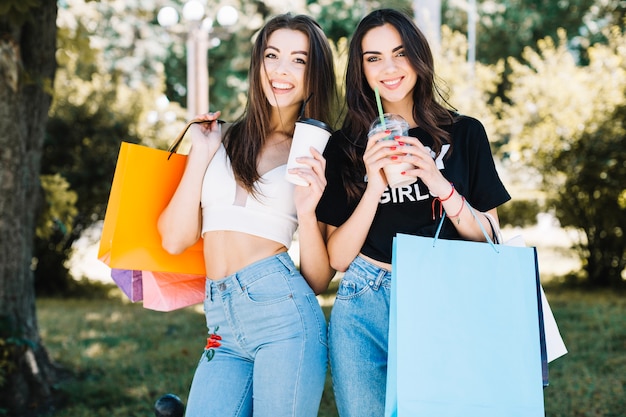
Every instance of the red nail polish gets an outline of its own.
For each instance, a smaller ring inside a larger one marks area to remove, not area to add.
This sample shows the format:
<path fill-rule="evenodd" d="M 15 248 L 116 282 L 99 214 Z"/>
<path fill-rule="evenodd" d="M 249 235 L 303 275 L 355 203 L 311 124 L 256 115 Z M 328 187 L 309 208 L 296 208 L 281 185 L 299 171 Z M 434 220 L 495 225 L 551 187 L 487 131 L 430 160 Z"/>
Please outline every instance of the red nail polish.
<path fill-rule="evenodd" d="M 402 175 L 406 175 L 406 171 L 402 171 L 401 174 Z"/>
<path fill-rule="evenodd" d="M 392 146 L 391 148 L 390 146 L 390 150 L 396 150 L 396 146 Z"/>
<path fill-rule="evenodd" d="M 389 158 L 392 160 L 396 160 L 399 158 L 395 155 L 394 155 Z"/>
<path fill-rule="evenodd" d="M 386 135 L 387 134 L 390 134 L 391 132 L 391 130 L 385 130 Z"/>
<path fill-rule="evenodd" d="M 406 144 L 403 142 L 398 142 L 400 146 L 404 146 Z"/>

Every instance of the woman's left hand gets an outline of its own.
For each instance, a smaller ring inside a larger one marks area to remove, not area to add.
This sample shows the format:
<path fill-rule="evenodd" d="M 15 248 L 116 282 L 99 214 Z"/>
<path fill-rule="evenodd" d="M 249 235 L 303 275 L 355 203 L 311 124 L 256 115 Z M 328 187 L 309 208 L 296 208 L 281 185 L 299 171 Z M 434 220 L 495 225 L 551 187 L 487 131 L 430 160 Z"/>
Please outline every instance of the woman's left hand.
<path fill-rule="evenodd" d="M 298 214 L 314 214 L 318 203 L 327 184 L 325 175 L 326 161 L 322 154 L 312 147 L 310 149 L 312 157 L 300 157 L 295 160 L 299 163 L 307 166 L 288 170 L 290 173 L 297 175 L 307 182 L 309 186 L 304 186 L 296 185 L 294 193 L 294 198 Z"/>
<path fill-rule="evenodd" d="M 402 149 L 407 153 L 400 160 L 411 163 L 416 167 L 412 170 L 407 170 L 407 174 L 414 175 L 421 179 L 432 194 L 436 196 L 449 193 L 450 183 L 443 175 L 437 166 L 430 148 L 425 147 L 417 138 L 406 136 L 401 136 L 395 140 L 412 146 L 406 146 Z"/>

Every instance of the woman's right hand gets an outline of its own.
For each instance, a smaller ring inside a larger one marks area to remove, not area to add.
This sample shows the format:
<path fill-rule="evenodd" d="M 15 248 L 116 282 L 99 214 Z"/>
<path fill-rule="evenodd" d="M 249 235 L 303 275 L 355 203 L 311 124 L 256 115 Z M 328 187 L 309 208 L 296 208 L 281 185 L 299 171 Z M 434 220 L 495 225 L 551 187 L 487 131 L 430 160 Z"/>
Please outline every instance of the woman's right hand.
<path fill-rule="evenodd" d="M 219 146 L 222 140 L 221 129 L 221 123 L 217 120 L 221 113 L 222 112 L 218 111 L 212 113 L 208 113 L 196 116 L 194 120 L 203 121 L 201 122 L 192 124 L 189 129 L 191 137 L 192 148 L 203 148 L 214 152 Z"/>
<path fill-rule="evenodd" d="M 380 196 L 389 184 L 382 169 L 387 164 L 394 163 L 392 158 L 400 154 L 396 149 L 398 143 L 394 140 L 383 139 L 389 135 L 389 131 L 385 132 L 384 131 L 372 135 L 368 140 L 365 152 L 363 156 L 367 177 L 367 188 L 377 192 Z"/>

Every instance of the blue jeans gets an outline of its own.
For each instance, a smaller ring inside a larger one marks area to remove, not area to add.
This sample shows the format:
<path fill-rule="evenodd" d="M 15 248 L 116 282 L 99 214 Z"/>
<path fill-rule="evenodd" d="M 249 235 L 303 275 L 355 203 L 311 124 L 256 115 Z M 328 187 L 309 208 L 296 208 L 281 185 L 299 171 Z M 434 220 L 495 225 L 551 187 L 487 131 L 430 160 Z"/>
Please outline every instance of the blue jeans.
<path fill-rule="evenodd" d="M 331 314 L 329 329 L 330 361 L 334 392 L 340 417 L 384 417 L 388 350 L 388 329 L 391 283 L 391 272 L 371 264 L 358 256 L 351 264 L 341 280 Z"/>
<path fill-rule="evenodd" d="M 213 341 L 221 344 L 205 350 L 197 366 L 189 394 L 186 417 L 214 416 L 229 417 L 317 417 L 327 370 L 327 338 L 325 318 L 315 295 L 295 266 L 287 253 L 282 253 L 254 263 L 232 275 L 219 280 L 207 280 L 204 306 L 209 334 L 217 334 Z"/>

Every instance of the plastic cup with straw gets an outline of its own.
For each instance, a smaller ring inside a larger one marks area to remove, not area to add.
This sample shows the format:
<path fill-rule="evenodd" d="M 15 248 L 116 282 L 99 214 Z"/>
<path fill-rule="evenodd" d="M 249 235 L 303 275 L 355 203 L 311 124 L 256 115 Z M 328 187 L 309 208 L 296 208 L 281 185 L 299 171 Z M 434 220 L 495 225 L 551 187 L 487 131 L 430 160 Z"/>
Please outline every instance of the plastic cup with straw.
<path fill-rule="evenodd" d="M 391 134 L 381 140 L 391 140 L 395 135 L 403 136 L 407 135 L 409 126 L 405 119 L 398 114 L 384 113 L 378 87 L 375 87 L 374 90 L 379 117 L 372 123 L 370 127 L 369 136 L 378 132 L 390 130 Z"/>
<path fill-rule="evenodd" d="M 379 114 L 379 118 L 375 120 L 370 127 L 369 136 L 385 131 L 391 131 L 383 140 L 391 140 L 396 136 L 408 136 L 409 123 L 402 117 L 396 114 L 384 113 L 378 88 L 377 86 L 374 90 Z M 412 175 L 407 175 L 406 171 L 413 169 L 415 167 L 410 163 L 404 162 L 388 164 L 384 166 L 383 170 L 387 179 L 389 186 L 393 188 L 408 186 L 416 181 L 417 177 Z"/>

